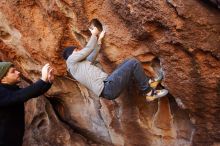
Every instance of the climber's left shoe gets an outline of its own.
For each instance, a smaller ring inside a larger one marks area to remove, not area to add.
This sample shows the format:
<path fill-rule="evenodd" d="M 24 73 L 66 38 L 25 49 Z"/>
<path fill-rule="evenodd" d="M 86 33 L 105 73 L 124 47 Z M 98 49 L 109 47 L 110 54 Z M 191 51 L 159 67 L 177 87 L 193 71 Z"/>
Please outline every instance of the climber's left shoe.
<path fill-rule="evenodd" d="M 157 90 L 154 89 L 152 90 L 147 94 L 146 99 L 147 102 L 150 102 L 156 99 L 158 99 L 167 95 L 168 94 L 168 90 L 165 89 Z"/>

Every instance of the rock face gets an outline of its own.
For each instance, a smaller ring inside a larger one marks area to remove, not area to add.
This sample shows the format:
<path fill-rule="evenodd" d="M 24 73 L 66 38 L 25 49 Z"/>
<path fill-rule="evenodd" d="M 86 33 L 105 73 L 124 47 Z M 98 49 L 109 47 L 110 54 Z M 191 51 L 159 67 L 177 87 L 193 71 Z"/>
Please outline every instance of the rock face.
<path fill-rule="evenodd" d="M 81 1 L 63 0 L 0 0 L 0 60 L 12 61 L 22 72 L 24 81 L 34 81 L 39 77 L 42 65 L 48 62 L 55 68 L 57 77 L 51 90 L 42 97 L 30 100 L 26 104 L 26 128 L 23 146 L 76 146 L 90 145 L 141 146 L 215 146 L 220 145 L 220 48 L 220 11 L 208 3 L 201 1 L 167 0 L 143 0 L 139 1 L 133 0 L 122 1 L 116 0 L 100 0 L 96 1 L 88 0 Z M 165 76 L 162 85 L 170 91 L 168 96 L 151 103 L 146 103 L 144 97 L 139 95 L 135 86 L 131 85 L 116 100 L 112 101 L 97 97 L 90 91 L 78 83 L 67 74 L 65 64 L 60 55 L 64 47 L 71 45 L 83 47 L 89 38 L 88 27 L 92 21 L 101 23 L 106 32 L 99 60 L 106 72 L 111 73 L 125 58 L 136 57 L 141 61 L 148 77 L 153 77 L 157 68 L 162 69 Z M 218 1 L 210 1 L 218 6 Z"/>

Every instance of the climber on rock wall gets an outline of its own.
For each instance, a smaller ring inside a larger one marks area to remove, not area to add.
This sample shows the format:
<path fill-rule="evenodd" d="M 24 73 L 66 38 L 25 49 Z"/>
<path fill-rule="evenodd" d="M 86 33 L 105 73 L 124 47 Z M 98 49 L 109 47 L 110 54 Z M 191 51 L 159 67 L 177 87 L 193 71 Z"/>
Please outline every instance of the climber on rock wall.
<path fill-rule="evenodd" d="M 149 84 L 149 78 L 145 74 L 140 62 L 134 58 L 128 59 L 121 64 L 111 75 L 109 75 L 103 71 L 93 63 L 95 61 L 101 45 L 105 32 L 103 29 L 98 38 L 97 37 L 100 32 L 97 27 L 93 26 L 89 29 L 92 35 L 86 46 L 80 50 L 76 46 L 71 46 L 64 49 L 63 53 L 63 57 L 66 61 L 68 72 L 79 82 L 95 93 L 97 96 L 112 100 L 118 97 L 123 90 L 129 86 L 129 82 L 134 78 L 141 92 L 146 98 L 147 101 L 152 101 L 161 97 L 165 96 L 168 92 L 166 89 L 156 90 L 156 87 L 159 82 L 161 78 L 158 80 L 154 81 Z"/>
<path fill-rule="evenodd" d="M 20 73 L 14 66 L 11 62 L 0 62 L 0 146 L 22 146 L 22 141 L 24 133 L 24 102 L 25 102 L 30 99 L 41 95 L 48 91 L 51 86 L 54 79 L 53 70 L 50 66 L 51 65 L 47 64 L 42 68 L 42 77 L 36 82 L 29 86 L 25 88 L 20 88 L 16 84 L 20 82 Z"/>

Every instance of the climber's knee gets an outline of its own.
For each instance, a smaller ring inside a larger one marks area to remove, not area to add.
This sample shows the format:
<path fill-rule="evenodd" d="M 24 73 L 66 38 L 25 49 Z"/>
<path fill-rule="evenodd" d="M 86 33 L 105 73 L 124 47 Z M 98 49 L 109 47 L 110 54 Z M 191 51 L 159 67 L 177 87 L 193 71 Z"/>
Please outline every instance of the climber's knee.
<path fill-rule="evenodd" d="M 131 64 L 140 64 L 140 61 L 133 57 L 133 58 L 128 59 L 127 62 L 129 62 Z"/>

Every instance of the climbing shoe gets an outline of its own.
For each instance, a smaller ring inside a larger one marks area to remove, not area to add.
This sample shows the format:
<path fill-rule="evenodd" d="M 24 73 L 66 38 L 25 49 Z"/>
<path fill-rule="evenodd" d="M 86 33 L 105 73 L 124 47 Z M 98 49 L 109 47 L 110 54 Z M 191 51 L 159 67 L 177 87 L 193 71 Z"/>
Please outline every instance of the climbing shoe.
<path fill-rule="evenodd" d="M 147 102 L 150 102 L 156 99 L 158 99 L 167 95 L 168 94 L 168 90 L 165 89 L 157 90 L 154 89 L 152 90 L 147 94 L 146 99 Z"/>
<path fill-rule="evenodd" d="M 149 83 L 151 88 L 156 89 L 156 88 L 161 81 L 162 81 L 163 77 L 162 71 L 161 73 L 160 71 L 156 78 L 152 79 L 149 80 Z"/>

